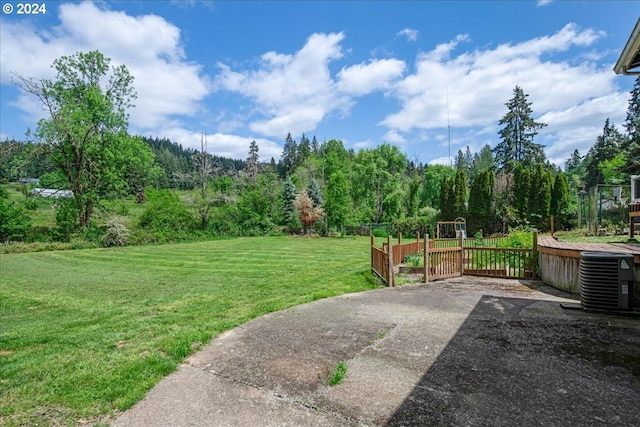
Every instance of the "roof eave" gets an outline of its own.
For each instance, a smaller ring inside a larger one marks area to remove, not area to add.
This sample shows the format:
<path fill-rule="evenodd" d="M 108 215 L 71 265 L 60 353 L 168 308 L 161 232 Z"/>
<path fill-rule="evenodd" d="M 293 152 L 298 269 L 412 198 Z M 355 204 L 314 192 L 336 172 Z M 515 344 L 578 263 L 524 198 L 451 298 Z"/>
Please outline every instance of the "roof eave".
<path fill-rule="evenodd" d="M 639 18 L 621 54 L 614 67 L 614 72 L 617 74 L 632 75 L 640 75 L 640 64 L 636 63 L 632 66 L 635 58 L 637 62 L 638 57 L 640 57 L 640 20 Z"/>

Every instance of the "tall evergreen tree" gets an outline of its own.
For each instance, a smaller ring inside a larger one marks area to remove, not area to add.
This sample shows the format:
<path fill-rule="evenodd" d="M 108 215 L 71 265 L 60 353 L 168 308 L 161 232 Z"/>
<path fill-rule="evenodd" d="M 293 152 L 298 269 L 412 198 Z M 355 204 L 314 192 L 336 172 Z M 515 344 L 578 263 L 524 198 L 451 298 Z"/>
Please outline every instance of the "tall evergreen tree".
<path fill-rule="evenodd" d="M 640 76 L 636 78 L 634 86 L 632 90 L 626 117 L 625 126 L 627 131 L 628 139 L 627 145 L 624 149 L 626 159 L 626 163 L 623 167 L 623 172 L 630 174 L 640 174 Z"/>
<path fill-rule="evenodd" d="M 585 179 L 587 188 L 604 183 L 604 176 L 601 171 L 599 166 L 602 162 L 613 159 L 619 152 L 624 143 L 624 136 L 617 130 L 612 122 L 607 117 L 603 130 L 602 135 L 598 136 L 595 143 L 590 149 L 585 158 L 584 162 L 586 174 Z"/>
<path fill-rule="evenodd" d="M 314 178 L 311 178 L 308 185 L 307 190 L 308 195 L 313 203 L 313 207 L 320 207 L 324 205 L 324 199 L 322 195 L 322 192 L 318 183 Z"/>
<path fill-rule="evenodd" d="M 297 165 L 297 160 L 298 150 L 297 143 L 292 138 L 290 133 L 288 133 L 283 147 L 283 151 L 281 157 L 281 172 L 283 177 L 286 177 L 292 175 Z"/>
<path fill-rule="evenodd" d="M 259 147 L 254 139 L 250 144 L 249 151 L 249 155 L 246 161 L 246 165 L 245 169 L 248 179 L 255 185 L 258 173 L 259 162 L 259 157 L 258 153 L 259 151 Z"/>
<path fill-rule="evenodd" d="M 455 177 L 451 177 L 445 176 L 444 181 L 443 179 L 440 195 L 440 219 L 443 221 L 452 221 L 456 219 L 455 200 L 455 193 L 454 189 L 455 183 Z"/>
<path fill-rule="evenodd" d="M 466 214 L 467 184 L 465 171 L 458 170 L 456 174 L 455 180 L 454 195 L 454 213 L 456 218 L 461 217 L 465 218 Z"/>
<path fill-rule="evenodd" d="M 312 139 L 311 146 L 311 150 L 313 154 L 318 155 L 320 150 L 320 146 L 317 140 L 315 134 Z"/>
<path fill-rule="evenodd" d="M 583 159 L 579 152 L 579 150 L 575 149 L 573 153 L 571 154 L 570 158 L 565 161 L 564 168 L 566 173 L 572 173 L 576 171 L 582 164 Z"/>
<path fill-rule="evenodd" d="M 525 167 L 521 164 L 517 164 L 515 168 L 513 182 L 514 182 L 513 195 L 513 207 L 517 216 L 521 221 L 528 220 L 530 215 L 531 195 L 531 186 L 532 182 L 531 171 L 528 167 Z"/>
<path fill-rule="evenodd" d="M 516 86 L 514 90 L 514 97 L 506 105 L 509 112 L 499 121 L 499 125 L 503 126 L 499 133 L 502 141 L 496 145 L 494 150 L 496 161 L 500 169 L 510 173 L 518 162 L 523 162 L 527 165 L 545 162 L 545 157 L 542 145 L 534 143 L 533 139 L 540 129 L 547 125 L 546 124 L 534 121 L 532 117 L 531 103 L 527 99 L 529 95 L 524 93 L 520 87 Z"/>
<path fill-rule="evenodd" d="M 570 202 L 569 187 L 566 175 L 562 173 L 558 173 L 555 178 L 551 197 L 550 210 L 550 214 L 554 216 L 555 229 L 566 229 L 569 225 L 569 210 Z"/>
<path fill-rule="evenodd" d="M 284 182 L 283 197 L 282 210 L 283 216 L 283 220 L 286 225 L 291 228 L 295 225 L 297 216 L 297 210 L 295 202 L 297 195 L 295 185 L 289 175 Z"/>
<path fill-rule="evenodd" d="M 470 235 L 482 230 L 484 234 L 490 233 L 493 219 L 492 207 L 493 197 L 493 190 L 495 178 L 494 174 L 492 170 L 486 170 L 477 174 L 472 182 L 469 199 L 467 219 L 467 223 Z"/>
<path fill-rule="evenodd" d="M 297 148 L 296 165 L 299 166 L 303 164 L 311 152 L 311 148 L 309 140 L 303 133 Z"/>
<path fill-rule="evenodd" d="M 481 148 L 480 153 L 475 153 L 473 156 L 473 160 L 471 164 L 471 173 L 474 175 L 484 171 L 491 170 L 495 170 L 495 164 L 492 150 L 490 145 L 486 144 Z"/>

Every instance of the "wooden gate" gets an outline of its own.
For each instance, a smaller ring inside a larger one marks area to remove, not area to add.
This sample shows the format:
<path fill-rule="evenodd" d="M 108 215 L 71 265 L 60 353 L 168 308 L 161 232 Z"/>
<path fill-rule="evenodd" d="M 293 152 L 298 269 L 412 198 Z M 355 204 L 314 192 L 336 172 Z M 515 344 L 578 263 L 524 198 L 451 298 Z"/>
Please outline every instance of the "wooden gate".
<path fill-rule="evenodd" d="M 371 239 L 371 261 L 372 271 L 390 286 L 394 286 L 394 266 L 403 263 L 408 255 L 413 255 L 423 252 L 422 266 L 413 268 L 415 273 L 422 274 L 425 282 L 433 280 L 455 277 L 465 275 L 520 279 L 536 277 L 537 251 L 537 234 L 534 233 L 532 249 L 519 248 L 504 248 L 477 246 L 469 238 L 466 246 L 462 236 L 456 239 L 440 239 L 430 240 L 427 234 L 421 243 L 418 235 L 416 241 L 402 244 L 400 235 L 398 244 L 392 245 L 390 235 L 382 248 L 375 248 L 373 235 Z"/>

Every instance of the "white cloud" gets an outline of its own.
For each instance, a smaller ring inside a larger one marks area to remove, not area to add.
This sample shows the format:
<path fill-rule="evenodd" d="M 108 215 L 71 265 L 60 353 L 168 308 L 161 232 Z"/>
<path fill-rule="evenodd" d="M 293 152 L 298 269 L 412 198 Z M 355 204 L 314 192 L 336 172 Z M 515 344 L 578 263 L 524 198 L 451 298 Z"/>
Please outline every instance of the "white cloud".
<path fill-rule="evenodd" d="M 563 60 L 554 60 L 553 54 L 573 49 L 589 48 L 605 34 L 590 29 L 580 30 L 573 24 L 568 24 L 555 34 L 536 38 L 516 44 L 505 44 L 452 56 L 452 51 L 462 42 L 469 39 L 467 35 L 458 36 L 450 42 L 438 45 L 433 50 L 419 55 L 416 60 L 415 72 L 403 78 L 390 93 L 400 101 L 402 109 L 387 116 L 379 124 L 386 127 L 398 137 L 408 139 L 412 132 L 446 128 L 449 121 L 452 128 L 482 127 L 466 134 L 464 139 L 473 144 L 474 136 L 486 142 L 485 131 L 493 127 L 507 111 L 504 104 L 513 97 L 513 89 L 517 84 L 530 96 L 534 117 L 549 124 L 545 131 L 557 138 L 548 145 L 549 156 L 563 153 L 562 142 L 572 139 L 563 135 L 572 129 L 551 119 L 573 106 L 582 105 L 584 110 L 591 104 L 599 106 L 599 113 L 576 119 L 582 124 L 598 117 L 616 116 L 627 107 L 622 96 L 610 96 L 617 91 L 611 68 L 598 68 L 592 61 L 571 64 Z"/>
<path fill-rule="evenodd" d="M 344 38 L 344 33 L 318 34 L 310 35 L 303 47 L 295 54 L 285 54 L 271 51 L 262 55 L 257 69 L 234 71 L 227 64 L 219 63 L 220 72 L 215 81 L 217 89 L 236 92 L 254 101 L 254 113 L 257 117 L 248 125 L 251 131 L 272 137 L 280 137 L 290 132 L 294 134 L 313 131 L 321 121 L 331 114 L 346 116 L 354 102 L 354 97 L 366 95 L 375 91 L 389 89 L 402 75 L 406 67 L 404 61 L 397 59 L 378 59 L 345 67 L 333 77 L 329 69 L 330 62 L 342 58 L 343 54 L 340 44 Z"/>
<path fill-rule="evenodd" d="M 260 161 L 269 161 L 272 156 L 277 160 L 281 154 L 281 148 L 274 142 L 268 139 L 248 137 L 221 133 L 204 134 L 207 142 L 207 151 L 214 154 L 225 157 L 244 160 L 248 157 L 248 152 L 251 141 L 255 140 L 259 148 L 259 157 Z M 201 132 L 178 127 L 162 128 L 157 136 L 166 137 L 172 141 L 180 144 L 185 148 L 200 149 L 202 136 Z"/>
<path fill-rule="evenodd" d="M 407 40 L 412 42 L 417 40 L 419 32 L 416 30 L 408 28 L 405 28 L 402 30 L 395 34 L 401 36 L 403 36 L 407 38 Z"/>
<path fill-rule="evenodd" d="M 405 61 L 395 59 L 383 59 L 373 60 L 366 64 L 363 63 L 343 68 L 337 75 L 338 79 L 337 87 L 339 91 L 346 94 L 359 96 L 368 94 L 377 90 L 389 88 L 392 82 L 402 76 L 406 66 Z"/>
<path fill-rule="evenodd" d="M 266 118 L 253 121 L 250 125 L 250 130 L 269 136 L 281 136 L 289 132 L 296 134 L 313 130 L 326 115 L 341 108 L 348 108 L 349 101 L 337 93 L 328 66 L 329 62 L 342 57 L 340 43 L 344 37 L 344 33 L 314 34 L 309 37 L 305 45 L 296 54 L 283 54 L 275 52 L 268 52 L 262 55 L 258 70 L 233 71 L 226 64 L 218 64 L 221 71 L 216 80 L 216 88 L 236 92 L 255 101 L 257 112 Z"/>
<path fill-rule="evenodd" d="M 63 4 L 59 6 L 60 25 L 49 31 L 35 29 L 28 21 L 3 23 L 0 29 L 2 44 L 1 58 L 2 66 L 0 80 L 3 84 L 9 84 L 11 71 L 26 77 L 53 78 L 55 73 L 50 67 L 54 59 L 80 51 L 99 50 L 112 60 L 112 65 L 125 64 L 135 79 L 133 84 L 139 96 L 135 103 L 137 107 L 131 111 L 131 125 L 141 129 L 154 129 L 159 126 L 178 121 L 181 115 L 192 116 L 200 112 L 202 100 L 211 92 L 211 86 L 200 65 L 186 60 L 180 37 L 180 30 L 163 18 L 155 15 L 131 16 L 123 12 L 109 10 L 103 4 L 97 5 L 90 2 Z M 15 104 L 31 117 L 39 117 L 39 109 L 19 98 Z"/>

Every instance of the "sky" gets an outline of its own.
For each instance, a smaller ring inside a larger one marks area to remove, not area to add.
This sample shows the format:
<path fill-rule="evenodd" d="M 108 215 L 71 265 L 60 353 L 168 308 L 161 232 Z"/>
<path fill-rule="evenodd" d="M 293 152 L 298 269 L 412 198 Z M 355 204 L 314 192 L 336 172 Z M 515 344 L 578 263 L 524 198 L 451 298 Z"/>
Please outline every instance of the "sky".
<path fill-rule="evenodd" d="M 302 133 L 321 142 L 336 138 L 356 151 L 386 143 L 397 145 L 412 161 L 447 164 L 459 149 L 476 152 L 487 143 L 493 147 L 499 142 L 500 121 L 517 84 L 528 96 L 534 120 L 548 124 L 533 140 L 543 146 L 551 162 L 561 166 L 576 148 L 584 155 L 602 132 L 607 117 L 622 130 L 634 77 L 616 75 L 612 70 L 640 15 L 640 2 L 610 1 L 338 1 L 38 1 L 40 14 L 18 14 L 20 2 L 3 0 L 0 18 L 0 139 L 25 140 L 25 134 L 44 114 L 38 100 L 21 92 L 14 84 L 15 77 L 56 78 L 51 65 L 56 58 L 81 51 L 100 50 L 115 66 L 124 64 L 133 75 L 137 98 L 130 112 L 129 132 L 167 139 L 197 149 L 204 131 L 210 153 L 245 160 L 251 140 L 258 142 L 260 161 L 279 160 L 287 133 L 299 142 Z"/>

